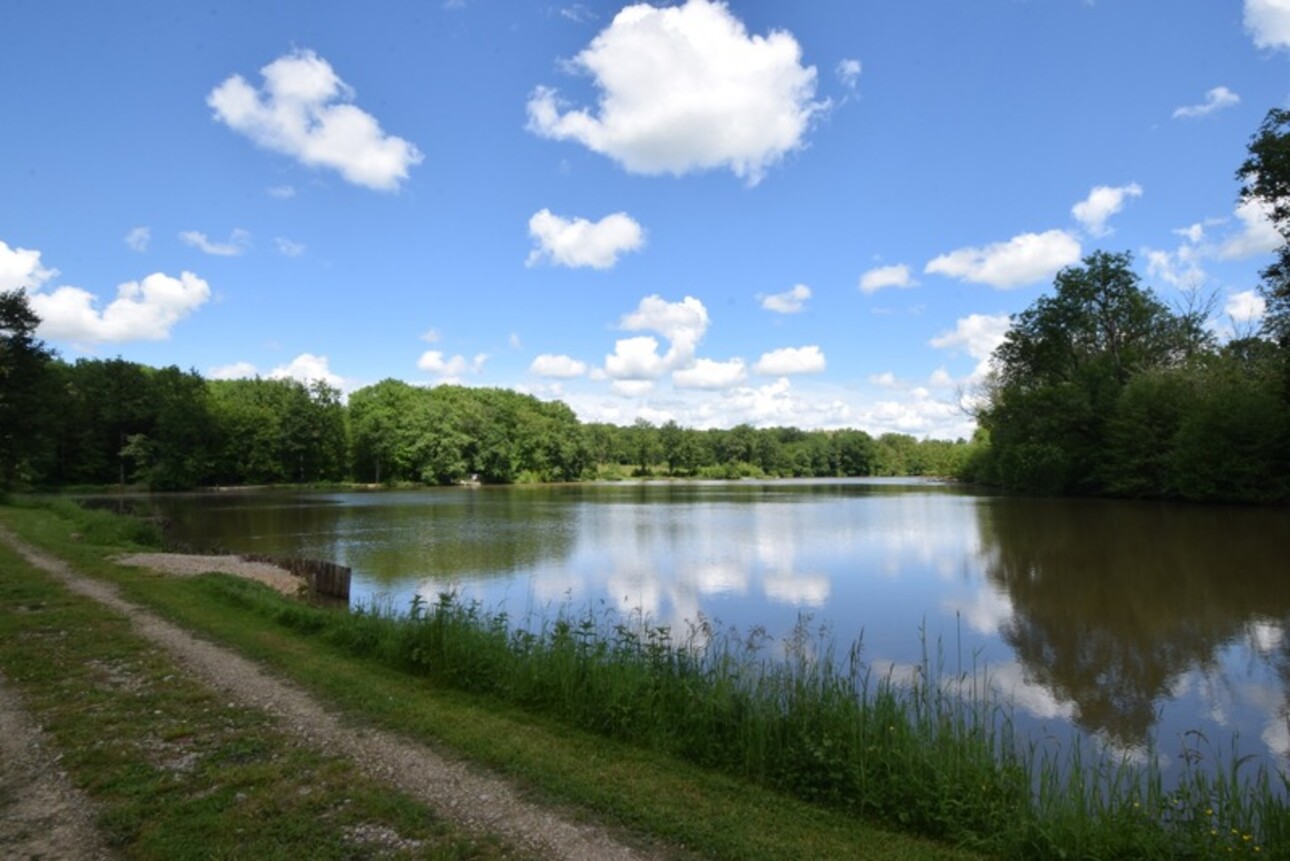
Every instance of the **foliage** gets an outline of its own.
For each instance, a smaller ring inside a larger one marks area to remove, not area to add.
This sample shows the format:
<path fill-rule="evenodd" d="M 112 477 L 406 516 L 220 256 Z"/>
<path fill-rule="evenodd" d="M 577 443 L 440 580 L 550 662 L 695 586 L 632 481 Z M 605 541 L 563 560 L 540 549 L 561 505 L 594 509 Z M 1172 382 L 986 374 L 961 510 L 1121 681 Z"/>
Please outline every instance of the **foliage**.
<path fill-rule="evenodd" d="M 0 492 L 30 481 L 49 453 L 48 436 L 51 430 L 51 415 L 44 397 L 52 354 L 34 334 L 40 320 L 31 309 L 24 290 L 0 291 Z"/>

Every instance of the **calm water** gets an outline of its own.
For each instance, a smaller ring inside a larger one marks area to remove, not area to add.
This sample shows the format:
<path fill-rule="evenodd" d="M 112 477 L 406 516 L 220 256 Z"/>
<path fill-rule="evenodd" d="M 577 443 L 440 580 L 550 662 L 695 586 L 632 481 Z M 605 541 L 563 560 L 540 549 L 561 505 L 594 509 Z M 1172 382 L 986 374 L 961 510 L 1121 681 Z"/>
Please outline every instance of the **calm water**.
<path fill-rule="evenodd" d="M 1162 761 L 1177 763 L 1182 733 L 1195 728 L 1224 744 L 1237 732 L 1242 753 L 1256 753 L 1280 768 L 1290 767 L 1290 565 L 1286 555 L 1290 510 L 1202 507 L 1087 500 L 1041 500 L 983 496 L 945 485 L 900 481 L 757 482 L 452 489 L 380 493 L 240 493 L 166 497 L 157 501 L 192 546 L 324 558 L 353 567 L 353 602 L 385 600 L 405 608 L 416 594 L 430 601 L 449 589 L 522 618 L 605 605 L 683 630 L 701 616 L 745 630 L 761 625 L 780 641 L 802 617 L 829 630 L 842 651 L 862 635 L 864 658 L 882 672 L 904 673 L 921 658 L 920 627 L 934 651 L 940 641 L 948 671 L 986 667 L 995 686 L 1014 701 L 1019 723 L 1036 737 L 1066 739 L 1075 727 L 1122 751 L 1138 751 L 1154 736 Z"/>

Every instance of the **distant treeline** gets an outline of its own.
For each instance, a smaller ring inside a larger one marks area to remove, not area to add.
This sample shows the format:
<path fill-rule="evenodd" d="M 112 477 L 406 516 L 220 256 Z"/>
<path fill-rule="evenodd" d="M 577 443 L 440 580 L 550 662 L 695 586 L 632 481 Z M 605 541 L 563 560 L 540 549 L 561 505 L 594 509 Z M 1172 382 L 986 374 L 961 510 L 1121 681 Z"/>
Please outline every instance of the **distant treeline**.
<path fill-rule="evenodd" d="M 309 385 L 290 379 L 209 380 L 174 367 L 157 369 L 119 359 L 62 362 L 40 347 L 41 360 L 25 368 L 26 377 L 40 381 L 27 389 L 21 438 L 3 437 L 7 486 L 52 487 L 140 484 L 157 490 L 219 485 L 340 482 L 449 484 L 469 480 L 500 484 L 646 476 L 720 477 L 789 476 L 951 475 L 968 457 L 969 445 L 890 434 L 875 438 L 859 430 L 804 431 L 793 428 L 697 430 L 640 421 L 628 427 L 580 422 L 567 405 L 504 389 L 445 386 L 426 388 L 391 379 L 353 392 L 346 405 L 336 389 L 320 381 Z"/>

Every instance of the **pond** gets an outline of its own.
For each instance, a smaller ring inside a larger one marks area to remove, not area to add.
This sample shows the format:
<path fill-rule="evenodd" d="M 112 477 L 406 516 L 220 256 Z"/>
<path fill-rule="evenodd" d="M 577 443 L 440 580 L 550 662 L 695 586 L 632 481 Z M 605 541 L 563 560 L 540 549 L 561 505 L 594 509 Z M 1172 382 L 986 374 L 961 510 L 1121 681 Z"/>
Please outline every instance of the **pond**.
<path fill-rule="evenodd" d="M 1116 751 L 1145 757 L 1150 738 L 1166 771 L 1178 762 L 1186 732 L 1197 730 L 1225 753 L 1238 738 L 1239 750 L 1280 769 L 1290 764 L 1290 566 L 1284 553 L 1290 510 L 992 496 L 947 484 L 907 480 L 650 483 L 464 488 L 362 493 L 234 492 L 155 497 L 178 536 L 196 548 L 314 557 L 353 567 L 352 603 L 408 607 L 415 595 L 432 602 L 448 591 L 534 625 L 560 611 L 639 614 L 684 636 L 700 619 L 746 631 L 760 626 L 781 644 L 799 624 L 836 642 L 839 655 L 860 638 L 864 661 L 880 673 L 906 674 L 927 651 L 950 672 L 987 673 L 997 691 L 1014 704 L 1017 723 L 1034 738 L 1066 739 L 1083 731 Z"/>

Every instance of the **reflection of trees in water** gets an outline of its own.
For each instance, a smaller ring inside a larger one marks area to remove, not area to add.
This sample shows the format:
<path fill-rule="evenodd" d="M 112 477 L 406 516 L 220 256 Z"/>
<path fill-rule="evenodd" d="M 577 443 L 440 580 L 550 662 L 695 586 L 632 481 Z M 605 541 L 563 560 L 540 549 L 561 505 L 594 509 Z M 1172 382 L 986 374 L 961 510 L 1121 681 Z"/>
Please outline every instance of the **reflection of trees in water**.
<path fill-rule="evenodd" d="M 1168 696 L 1173 679 L 1190 668 L 1212 666 L 1218 647 L 1242 635 L 1249 621 L 1290 615 L 1290 592 L 1277 539 L 1290 525 L 1290 514 L 1283 510 L 1220 508 L 1081 500 L 997 499 L 977 506 L 985 571 L 992 582 L 1007 590 L 1015 614 L 1002 632 L 1033 679 L 1076 706 L 1076 722 L 1087 731 L 1103 731 L 1121 744 L 1142 743 L 1155 722 L 1157 702 Z"/>
<path fill-rule="evenodd" d="M 549 504 L 535 494 L 490 490 L 449 489 L 402 496 L 396 493 L 344 499 L 276 493 L 175 497 L 159 502 L 175 536 L 192 549 L 311 556 L 344 563 L 372 578 L 391 580 L 422 576 L 451 577 L 468 571 L 476 575 L 503 574 L 569 555 L 574 542 L 567 505 Z"/>

